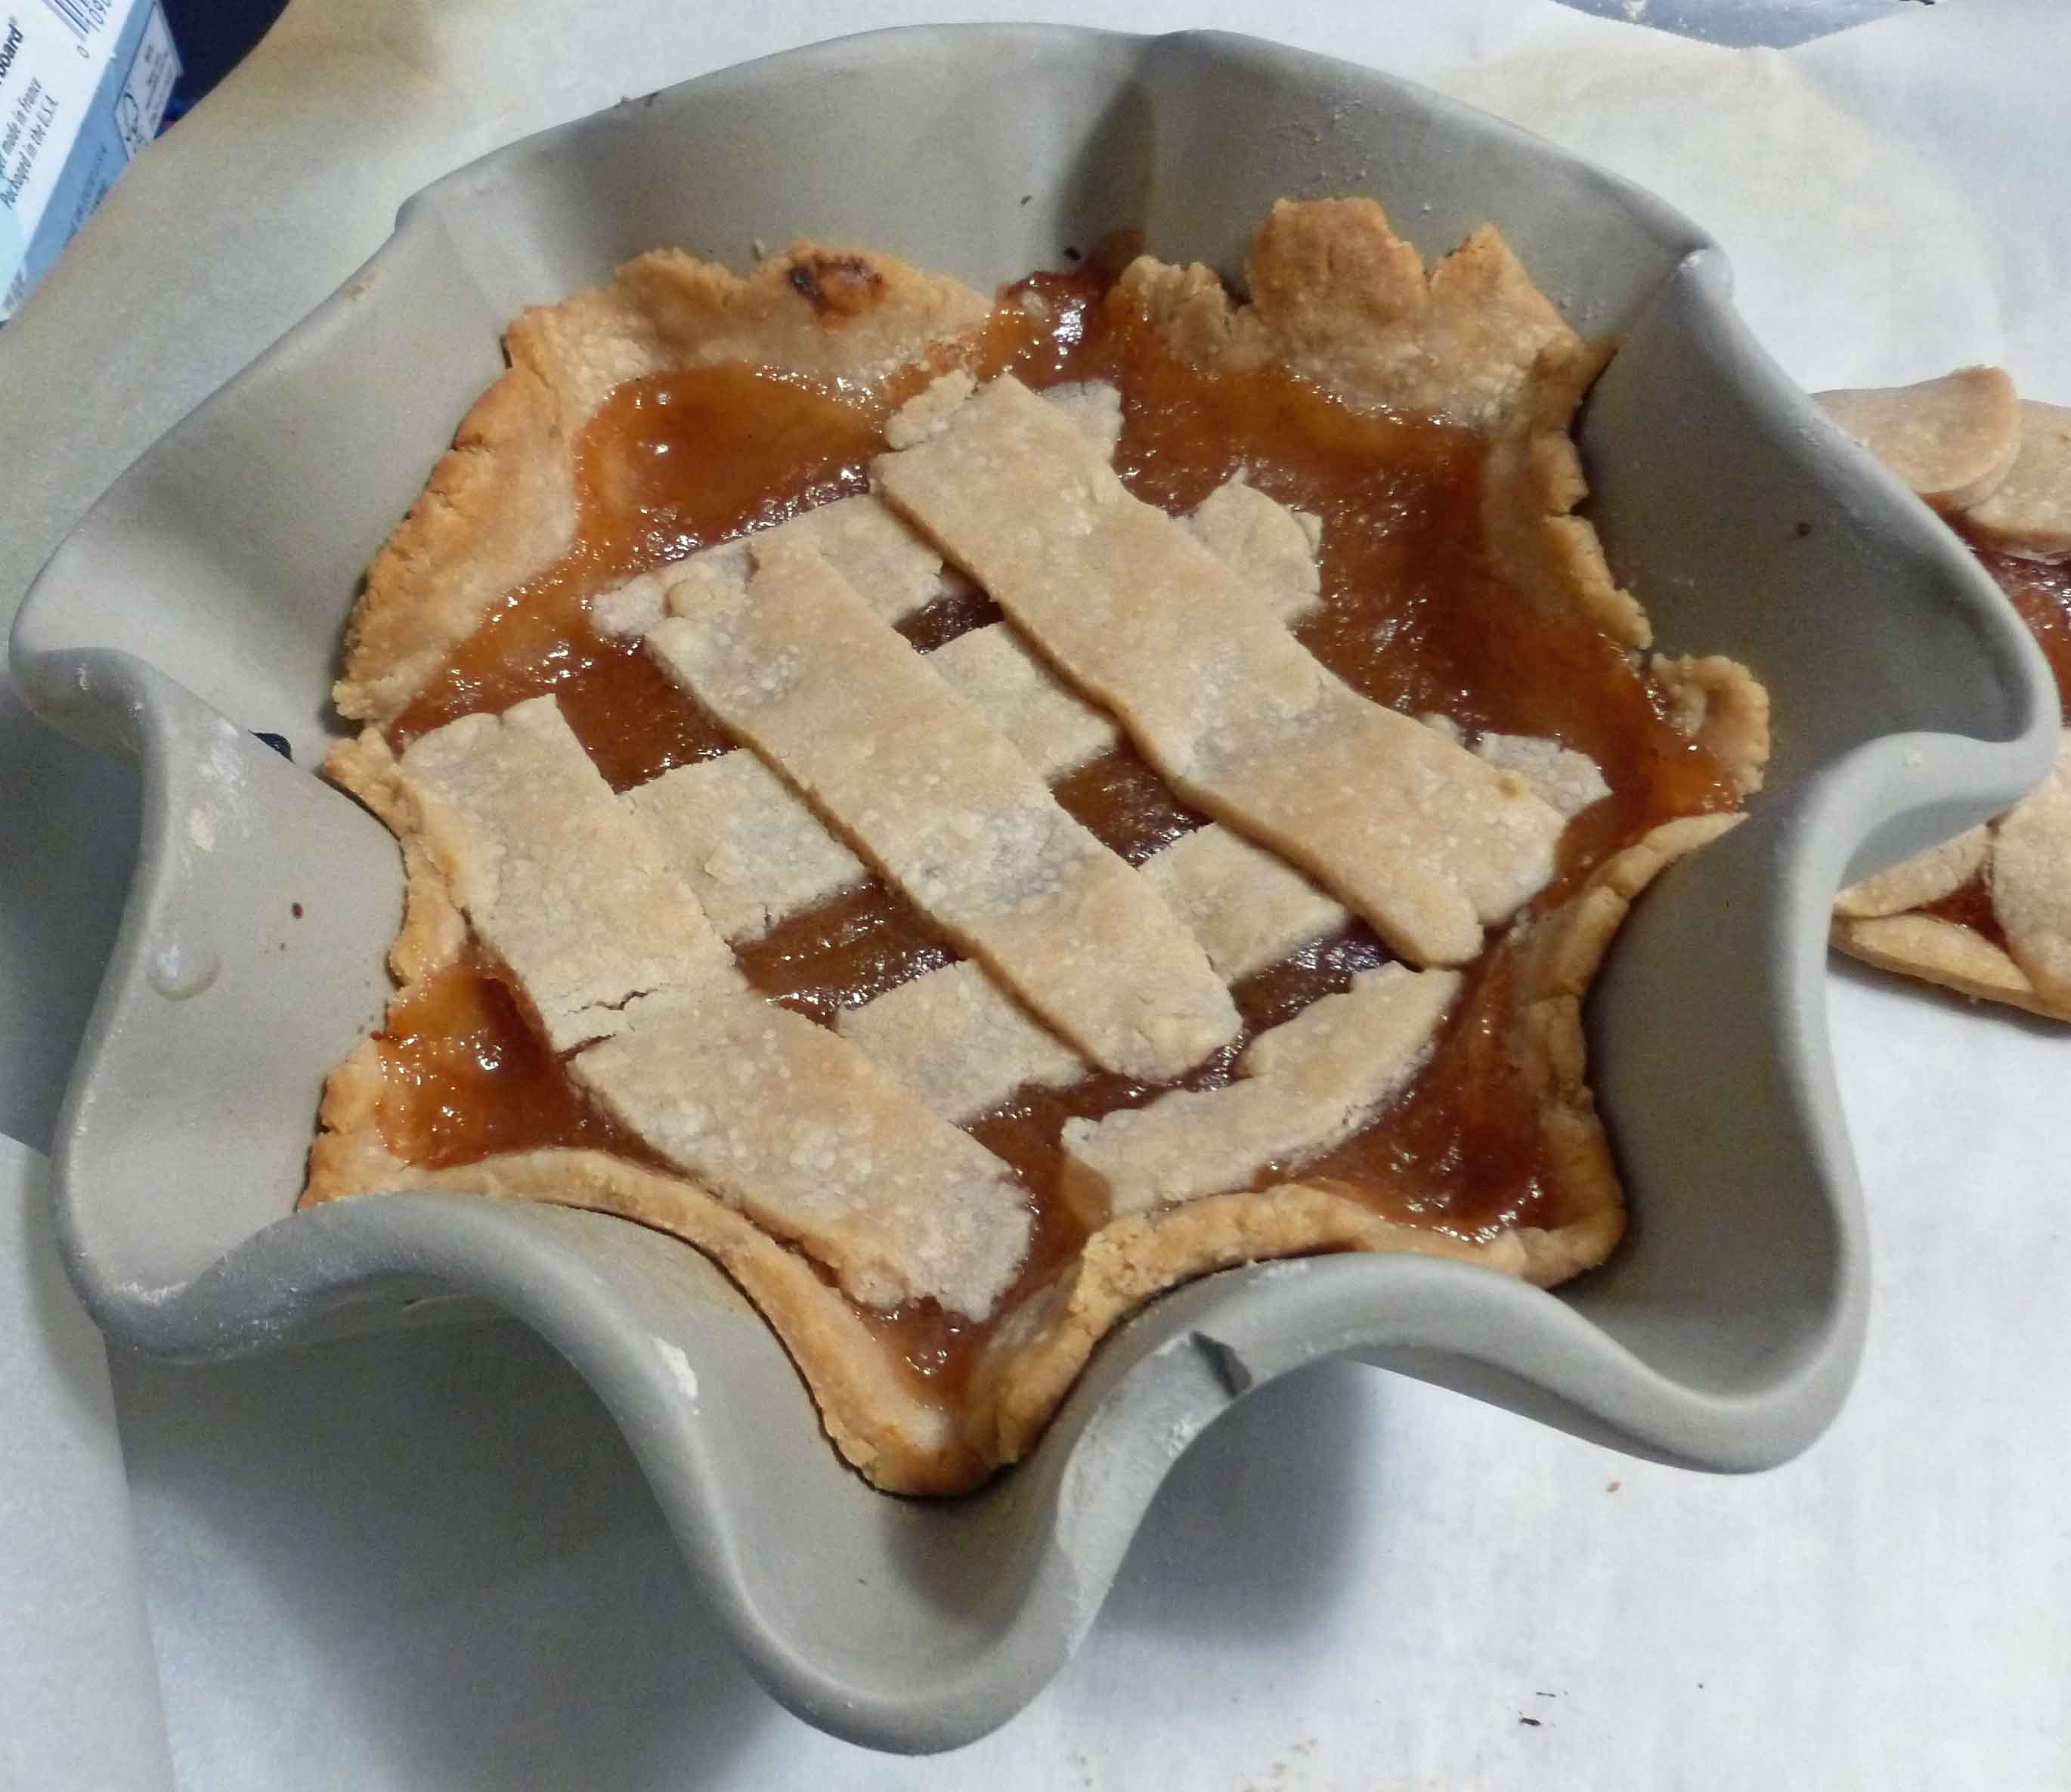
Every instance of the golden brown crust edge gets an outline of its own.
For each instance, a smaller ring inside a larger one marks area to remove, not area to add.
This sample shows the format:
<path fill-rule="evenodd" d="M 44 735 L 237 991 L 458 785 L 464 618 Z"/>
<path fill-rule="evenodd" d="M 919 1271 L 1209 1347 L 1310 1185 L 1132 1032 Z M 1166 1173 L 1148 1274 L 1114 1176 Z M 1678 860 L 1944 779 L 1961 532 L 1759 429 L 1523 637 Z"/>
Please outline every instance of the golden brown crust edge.
<path fill-rule="evenodd" d="M 375 556 L 346 629 L 344 675 L 334 687 L 334 702 L 348 720 L 387 722 L 401 711 L 456 644 L 475 627 L 497 600 L 560 556 L 573 541 L 576 509 L 570 442 L 572 429 L 560 394 L 548 374 L 528 359 L 523 330 L 515 326 L 508 340 L 512 366 L 472 408 L 418 499 Z"/>
<path fill-rule="evenodd" d="M 1490 433 L 1515 406 L 1542 351 L 1577 351 L 1581 344 L 1492 227 L 1483 226 L 1427 273 L 1417 248 L 1392 232 L 1383 207 L 1368 198 L 1277 202 L 1257 234 L 1245 265 L 1250 301 L 1234 303 L 1212 270 L 1139 258 L 1123 273 L 1118 288 L 1178 354 L 1199 364 L 1240 370 L 1277 361 L 1354 406 L 1429 413 Z"/>
<path fill-rule="evenodd" d="M 1673 705 L 1671 719 L 1679 731 L 1716 759 L 1732 781 L 1737 793 L 1744 798 L 1761 789 L 1771 750 L 1770 699 L 1766 688 L 1747 666 L 1724 655 L 1684 655 L 1672 658 L 1656 654 L 1650 662 L 1651 671 Z"/>
<path fill-rule="evenodd" d="M 1835 949 L 1877 968 L 2051 1019 L 2071 1019 L 2071 729 L 2065 733 L 2055 772 L 2006 814 L 1841 890 L 1835 902 L 1829 938 Z M 2062 557 L 2071 511 L 2071 411 L 2020 399 L 2010 375 L 1997 367 L 1971 366 L 1911 386 L 1818 393 L 1815 397 L 1854 437 L 1979 547 L 2044 559 Z M 1986 880 L 2007 948 L 1969 926 L 1923 911 L 1975 876 Z M 2012 878 L 1998 851 L 2007 822 L 2016 822 Z"/>
<path fill-rule="evenodd" d="M 974 329 L 990 308 L 984 297 L 951 277 L 920 272 L 893 256 L 800 243 L 742 277 L 679 251 L 655 251 L 621 267 L 610 281 L 555 306 L 527 310 L 506 334 L 509 370 L 472 408 L 417 501 L 374 559 L 347 629 L 345 670 L 333 693 L 338 711 L 353 721 L 391 722 L 501 597 L 549 567 L 572 546 L 577 522 L 575 439 L 615 385 L 648 374 L 736 359 L 777 366 L 806 377 L 867 380 L 923 355 L 932 343 Z"/>
<path fill-rule="evenodd" d="M 1573 609 L 1624 647 L 1642 649 L 1651 643 L 1651 626 L 1638 601 L 1614 580 L 1593 524 L 1573 514 L 1589 490 L 1569 427 L 1583 396 L 1610 358 L 1614 344 L 1551 343 L 1536 359 L 1518 400 L 1494 433 L 1483 474 L 1482 514 L 1484 534 L 1497 568 L 1533 602 L 1549 613 Z"/>

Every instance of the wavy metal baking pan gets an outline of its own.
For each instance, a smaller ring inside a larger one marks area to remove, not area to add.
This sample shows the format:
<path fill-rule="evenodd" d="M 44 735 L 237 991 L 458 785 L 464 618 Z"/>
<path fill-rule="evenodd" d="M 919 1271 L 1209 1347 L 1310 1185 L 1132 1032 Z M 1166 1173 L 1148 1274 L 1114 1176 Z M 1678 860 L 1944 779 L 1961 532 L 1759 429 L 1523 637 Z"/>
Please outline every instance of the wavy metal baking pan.
<path fill-rule="evenodd" d="M 102 499 L 52 559 L 18 620 L 12 671 L 43 717 L 144 769 L 144 834 L 135 884 L 58 1130 L 56 1182 L 63 1245 L 83 1297 L 111 1337 L 168 1356 L 230 1357 L 454 1294 L 482 1298 L 535 1327 L 588 1378 L 626 1432 L 703 1586 L 761 1680 L 810 1721 L 881 1748 L 949 1748 L 998 1725 L 1034 1695 L 1085 1633 L 1154 1491 L 1187 1441 L 1246 1391 L 1318 1356 L 1350 1354 L 1644 1455 L 1719 1470 L 1758 1469 L 1801 1450 L 1835 1414 L 1855 1368 L 1867 1304 L 1862 1216 L 1825 1044 L 1822 961 L 1833 888 L 2003 807 L 2043 773 L 2055 736 L 2055 696 L 2016 617 L 1946 530 L 1819 417 L 1735 320 L 1724 260 L 1701 231 L 1648 196 L 1494 120 L 1365 69 L 1228 35 L 1142 39 L 1067 29 L 942 27 L 848 39 L 711 76 L 515 145 L 441 181 L 404 207 L 392 240 L 329 301 L 154 447 Z M 1777 760 L 1752 820 L 1662 880 L 1625 929 L 1589 1008 L 1593 1077 L 1633 1203 L 1631 1236 L 1612 1264 L 1555 1294 L 1437 1259 L 1351 1255 L 1226 1272 L 1167 1296 L 1109 1341 L 1032 1458 L 975 1496 L 926 1504 L 876 1494 L 839 1464 L 783 1351 L 728 1281 L 687 1246 L 609 1216 L 441 1195 L 355 1199 L 291 1215 L 323 1074 L 381 1012 L 401 879 L 386 832 L 310 772 L 333 728 L 326 695 L 356 579 L 476 396 L 501 371 L 500 326 L 659 244 L 746 260 L 752 242 L 802 234 L 882 248 L 986 286 L 1130 225 L 1161 255 L 1235 269 L 1250 230 L 1276 196 L 1371 192 L 1429 255 L 1493 219 L 1579 329 L 1625 339 L 1584 416 L 1593 517 L 1667 649 L 1728 651 L 1760 669 L 1776 699 Z M 293 765 L 252 736 L 285 735 Z"/>

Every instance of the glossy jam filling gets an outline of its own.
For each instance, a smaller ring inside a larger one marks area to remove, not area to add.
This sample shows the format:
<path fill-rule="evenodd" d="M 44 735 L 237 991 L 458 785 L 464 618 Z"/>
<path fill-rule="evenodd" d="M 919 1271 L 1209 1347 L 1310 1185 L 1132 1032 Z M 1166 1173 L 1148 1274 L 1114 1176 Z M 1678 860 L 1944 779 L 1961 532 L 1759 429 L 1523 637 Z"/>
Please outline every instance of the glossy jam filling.
<path fill-rule="evenodd" d="M 983 376 L 1010 368 L 1031 385 L 1108 379 L 1125 395 L 1118 470 L 1136 495 L 1175 512 L 1191 508 L 1241 467 L 1270 496 L 1322 516 L 1324 607 L 1297 631 L 1322 661 L 1375 700 L 1414 713 L 1442 711 L 1469 728 L 1553 736 L 1596 759 L 1615 793 L 1567 829 L 1556 880 L 1534 906 L 1556 904 L 1608 855 L 1669 816 L 1731 808 L 1734 795 L 1720 766 L 1670 725 L 1660 694 L 1618 647 L 1581 621 L 1542 615 L 1492 572 L 1478 521 L 1483 446 L 1469 431 L 1424 419 L 1355 414 L 1277 370 L 1210 375 L 1175 360 L 1088 275 L 1024 281 L 953 356 Z M 396 745 L 461 714 L 548 691 L 617 789 L 732 746 L 726 732 L 658 675 L 640 652 L 597 636 L 584 619 L 588 598 L 635 572 L 862 487 L 888 409 L 927 376 L 913 368 L 877 392 L 832 394 L 732 366 L 662 375 L 621 387 L 579 443 L 580 540 L 568 558 L 508 597 L 393 727 Z M 1476 966 L 1427 1066 L 1405 1093 L 1358 1135 L 1315 1161 L 1270 1166 L 1257 1179 L 1326 1179 L 1389 1216 L 1474 1238 L 1563 1220 L 1543 1158 L 1533 1105 L 1510 1062 L 1503 1032 L 1513 949 L 1499 937 Z M 585 1144 L 646 1158 L 587 1109 L 489 966 L 461 966 L 400 1010 L 380 1044 L 396 1093 L 383 1119 L 390 1147 L 413 1162 L 457 1163 L 513 1148 Z M 756 988 L 821 1022 L 957 956 L 902 899 L 876 881 L 781 926 L 739 955 Z M 1056 1195 L 1062 1122 L 1150 1101 L 1162 1090 L 1101 1074 L 1067 1092 L 1030 1090 L 970 1129 L 1027 1183 L 1037 1234 L 1014 1301 L 1052 1277 L 1085 1240 L 1085 1225 Z M 1060 802 L 1118 852 L 1135 863 L 1201 823 L 1126 747 L 1061 781 Z M 1222 1083 L 1245 1042 L 1387 958 L 1365 927 L 1356 925 L 1239 985 L 1245 1037 L 1190 1073 L 1187 1087 Z M 872 1317 L 937 1396 L 954 1398 L 983 1331 L 927 1304 Z M 904 626 L 923 650 L 999 616 L 981 594 L 947 597 Z"/>
<path fill-rule="evenodd" d="M 1919 912 L 1925 916 L 1969 928 L 2004 950 L 2007 943 L 1986 878 L 1981 874 L 1972 876 L 1966 883 L 1943 897 L 1922 905 Z"/>
<path fill-rule="evenodd" d="M 2071 562 L 2051 565 L 1980 551 L 1976 556 L 2015 607 L 2043 651 L 2057 683 L 2065 725 L 2071 725 Z"/>
<path fill-rule="evenodd" d="M 645 1148 L 586 1102 L 554 1053 L 527 1020 L 522 1003 L 499 967 L 483 955 L 472 954 L 426 980 L 392 1007 L 376 1044 L 385 1068 L 379 1125 L 391 1146 L 425 1168 L 445 1168 L 548 1143 L 592 1147 L 653 1163 Z"/>

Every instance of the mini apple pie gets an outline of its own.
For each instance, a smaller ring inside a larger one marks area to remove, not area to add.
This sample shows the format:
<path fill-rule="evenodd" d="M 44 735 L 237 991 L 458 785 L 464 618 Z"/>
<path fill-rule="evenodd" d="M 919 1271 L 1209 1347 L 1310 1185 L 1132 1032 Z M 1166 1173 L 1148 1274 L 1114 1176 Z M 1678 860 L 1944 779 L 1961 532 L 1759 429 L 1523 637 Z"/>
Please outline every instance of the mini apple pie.
<path fill-rule="evenodd" d="M 1614 1170 L 1585 1081 L 1580 1002 L 1630 903 L 1661 867 L 1729 827 L 1767 757 L 1766 695 L 1726 658 L 1647 657 L 1649 625 L 1574 509 L 1585 492 L 1569 420 L 1609 351 L 1577 338 L 1491 229 L 1429 269 L 1368 200 L 1282 203 L 1259 233 L 1240 304 L 1209 270 L 1115 256 L 983 295 L 882 255 L 800 244 L 745 277 L 665 252 L 511 328 L 509 362 L 372 567 L 349 629 L 338 707 L 362 728 L 326 768 L 397 834 L 408 884 L 388 1020 L 330 1079 L 305 1200 L 424 1188 L 591 1208 L 678 1235 L 723 1266 L 784 1339 L 843 1456 L 883 1488 L 965 1490 L 1027 1450 L 1104 1333 L 1159 1291 L 1220 1266 L 1307 1252 L 1422 1250 L 1552 1284 L 1602 1261 L 1624 1225 Z"/>
<path fill-rule="evenodd" d="M 2071 409 L 2018 398 L 2012 379 L 2000 368 L 1973 367 L 1909 387 L 1821 394 L 1828 412 L 1959 531 L 2036 637 L 2057 680 L 2066 724 L 2053 769 L 2040 785 L 2007 813 L 1843 890 L 1835 901 L 1833 939 L 1840 949 L 1876 966 L 2052 1018 L 2071 1019 Z"/>

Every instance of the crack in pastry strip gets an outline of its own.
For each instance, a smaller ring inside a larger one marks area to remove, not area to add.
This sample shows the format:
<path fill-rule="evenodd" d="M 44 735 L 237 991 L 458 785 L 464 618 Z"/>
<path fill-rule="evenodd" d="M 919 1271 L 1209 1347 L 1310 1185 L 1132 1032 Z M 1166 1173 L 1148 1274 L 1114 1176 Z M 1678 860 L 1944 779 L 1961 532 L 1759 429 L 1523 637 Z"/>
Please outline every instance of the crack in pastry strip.
<path fill-rule="evenodd" d="M 1236 1080 L 1220 1089 L 1173 1091 L 1142 1109 L 1118 1110 L 1098 1120 L 1068 1119 L 1063 1129 L 1064 1192 L 1085 1213 L 1105 1219 L 1241 1187 L 1269 1165 L 1309 1159 L 1349 1136 L 1407 1080 L 1421 1060 L 1462 984 L 1459 973 L 1389 966 L 1355 977 L 1349 990 L 1320 999 L 1293 1019 L 1255 1037 L 1236 1062 Z"/>
<path fill-rule="evenodd" d="M 396 775 L 419 816 L 424 843 L 480 938 L 516 975 L 549 1043 L 559 1052 L 623 1029 L 642 1003 L 692 988 L 740 986 L 732 956 L 688 892 L 667 874 L 655 846 L 610 791 L 549 695 L 519 703 L 500 715 L 471 714 L 419 738 L 400 758 Z"/>
<path fill-rule="evenodd" d="M 1134 498 L 1075 432 L 1011 377 L 1002 376 L 943 420 L 934 436 L 875 463 L 883 494 L 974 578 L 1083 692 L 1113 710 L 1147 759 L 1183 798 L 1306 868 L 1372 925 L 1394 951 L 1418 964 L 1465 962 L 1480 950 L 1483 926 L 1507 918 L 1549 880 L 1562 818 L 1515 777 L 1496 772 L 1413 720 L 1361 697 L 1315 661 L 1258 597 L 1169 515 Z"/>
<path fill-rule="evenodd" d="M 621 1125 L 777 1236 L 798 1240 L 836 1272 L 845 1290 L 866 1305 L 884 1307 L 925 1297 L 974 1318 L 988 1317 L 1019 1270 L 1033 1224 L 1026 1194 L 1002 1162 L 879 1071 L 855 1045 L 798 1015 L 757 997 L 723 994 L 715 999 L 684 998 L 646 1006 L 628 1029 L 573 1058 L 570 1072 Z"/>
<path fill-rule="evenodd" d="M 1170 1081 L 1237 1034 L 1236 1007 L 1198 947 L 1134 872 L 1066 814 L 1011 744 L 942 680 L 819 556 L 782 543 L 758 548 L 757 569 L 745 595 L 691 572 L 670 587 L 673 615 L 646 638 L 662 668 L 768 759 L 911 900 L 1095 1063 L 1144 1081 Z"/>

